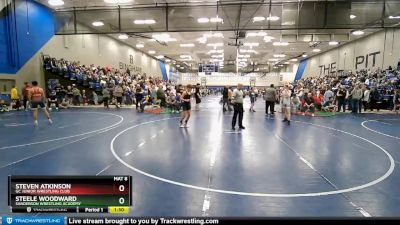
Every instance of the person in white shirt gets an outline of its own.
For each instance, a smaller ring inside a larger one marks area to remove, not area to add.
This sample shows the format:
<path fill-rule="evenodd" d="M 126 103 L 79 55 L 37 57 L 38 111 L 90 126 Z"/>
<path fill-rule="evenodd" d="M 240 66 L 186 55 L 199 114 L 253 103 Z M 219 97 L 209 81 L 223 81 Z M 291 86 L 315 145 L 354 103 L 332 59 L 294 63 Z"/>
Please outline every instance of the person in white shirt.
<path fill-rule="evenodd" d="M 237 119 L 237 117 L 239 117 L 238 122 L 240 131 L 241 130 L 245 129 L 245 128 L 242 123 L 243 117 L 243 111 L 244 113 L 243 106 L 243 102 L 244 94 L 242 89 L 243 87 L 243 85 L 239 83 L 237 87 L 238 88 L 234 90 L 232 96 L 232 102 L 234 106 L 234 114 L 232 120 L 232 130 L 235 130 L 236 123 Z"/>
<path fill-rule="evenodd" d="M 289 88 L 288 84 L 285 84 L 284 88 L 281 93 L 282 105 L 281 105 L 284 115 L 284 117 L 283 122 L 287 122 L 288 125 L 290 125 L 291 107 L 291 91 Z"/>

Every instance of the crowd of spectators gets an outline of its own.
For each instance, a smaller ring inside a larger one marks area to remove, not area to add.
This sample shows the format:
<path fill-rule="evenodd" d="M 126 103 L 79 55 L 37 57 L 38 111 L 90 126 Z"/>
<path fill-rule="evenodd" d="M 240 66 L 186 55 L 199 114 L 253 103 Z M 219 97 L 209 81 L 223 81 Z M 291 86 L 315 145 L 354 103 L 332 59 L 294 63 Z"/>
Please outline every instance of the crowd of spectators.
<path fill-rule="evenodd" d="M 344 111 L 349 110 L 355 113 L 359 113 L 367 111 L 380 110 L 380 109 L 397 110 L 400 105 L 400 68 L 396 69 L 390 68 L 386 70 L 379 70 L 374 71 L 364 70 L 339 76 L 335 75 L 329 75 L 321 77 L 307 77 L 291 83 L 292 95 L 292 112 L 299 112 L 303 115 L 307 113 L 313 115 L 316 110 L 327 111 Z"/>
<path fill-rule="evenodd" d="M 63 59 L 47 58 L 45 61 L 45 69 L 73 82 L 73 85 L 64 86 L 58 83 L 49 86 L 49 92 L 48 96 L 54 96 L 53 99 L 57 99 L 58 103 L 65 101 L 73 105 L 91 105 L 104 104 L 104 108 L 109 108 L 110 104 L 114 105 L 118 108 L 124 105 L 135 105 L 138 110 L 143 112 L 146 106 L 168 108 L 173 112 L 180 112 L 180 96 L 183 90 L 183 86 L 167 81 L 149 76 L 145 74 L 133 74 L 130 70 L 123 71 L 110 67 L 103 67 L 92 65 L 87 66 L 75 61 L 70 61 Z M 193 90 L 193 93 L 200 89 L 199 83 Z M 85 91 L 90 89 L 90 94 Z"/>
<path fill-rule="evenodd" d="M 77 61 L 70 61 L 63 59 L 47 58 L 44 63 L 45 69 L 71 81 L 65 86 L 58 83 L 49 83 L 47 90 L 47 103 L 49 108 L 54 105 L 56 109 L 69 107 L 71 105 L 94 105 L 103 104 L 105 109 L 114 104 L 118 109 L 123 105 L 135 105 L 138 110 L 143 112 L 146 107 L 155 107 L 168 108 L 173 112 L 180 112 L 181 96 L 184 87 L 180 85 L 142 74 L 133 74 L 130 70 L 123 71 L 110 67 L 103 67 L 92 65 L 86 66 Z M 309 77 L 301 79 L 290 84 L 292 92 L 291 103 L 293 113 L 307 114 L 314 115 L 314 111 L 344 111 L 349 110 L 355 113 L 384 109 L 395 110 L 400 107 L 400 68 L 394 69 L 370 71 L 364 70 L 339 76 L 335 75 L 329 75 L 321 77 Z M 22 91 L 23 104 L 16 104 L 20 102 L 13 98 L 14 106 L 22 105 L 27 109 L 27 97 L 25 96 L 30 86 L 27 82 Z M 222 92 L 223 96 L 221 100 L 230 110 L 228 98 L 228 86 Z M 203 96 L 208 93 L 207 89 L 200 90 L 199 84 L 193 90 L 193 94 L 201 91 Z M 255 96 L 264 95 L 265 91 L 253 89 L 248 92 L 255 92 Z M 277 95 L 279 103 L 279 92 Z"/>

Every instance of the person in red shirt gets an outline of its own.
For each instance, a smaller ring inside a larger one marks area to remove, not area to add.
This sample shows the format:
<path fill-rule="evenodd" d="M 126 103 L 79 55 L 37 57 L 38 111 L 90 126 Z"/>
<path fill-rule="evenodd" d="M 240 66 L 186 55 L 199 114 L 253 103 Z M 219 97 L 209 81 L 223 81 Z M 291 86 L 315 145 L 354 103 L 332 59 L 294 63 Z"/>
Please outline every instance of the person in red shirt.
<path fill-rule="evenodd" d="M 45 98 L 43 89 L 40 87 L 38 87 L 38 83 L 37 81 L 33 81 L 32 83 L 32 87 L 29 92 L 29 100 L 31 103 L 31 107 L 33 111 L 34 122 L 34 126 L 38 126 L 38 107 L 42 108 L 44 111 L 45 115 L 47 118 L 50 124 L 52 124 L 52 121 L 46 107 L 45 108 L 44 100 Z"/>
<path fill-rule="evenodd" d="M 26 83 L 25 81 L 24 86 L 22 90 L 23 98 L 23 102 L 24 110 L 27 111 L 27 105 L 29 97 L 29 95 L 31 87 L 29 83 L 27 81 Z"/>
<path fill-rule="evenodd" d="M 314 101 L 315 108 L 318 108 L 316 109 L 321 110 L 322 106 L 322 103 L 324 99 L 323 95 L 321 95 L 319 90 L 315 92 L 313 92 L 313 96 L 312 97 Z"/>

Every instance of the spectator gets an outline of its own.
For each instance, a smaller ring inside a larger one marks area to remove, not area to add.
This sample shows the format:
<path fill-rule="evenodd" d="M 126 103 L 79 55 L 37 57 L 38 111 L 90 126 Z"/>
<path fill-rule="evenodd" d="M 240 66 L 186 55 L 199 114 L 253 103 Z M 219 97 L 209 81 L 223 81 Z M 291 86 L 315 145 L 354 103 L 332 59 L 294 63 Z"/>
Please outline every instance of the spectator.
<path fill-rule="evenodd" d="M 355 85 L 355 86 L 351 93 L 351 98 L 352 112 L 355 113 L 359 113 L 358 107 L 359 109 L 360 102 L 362 98 L 363 92 L 361 88 L 361 85 Z"/>
<path fill-rule="evenodd" d="M 310 94 L 309 92 L 305 98 L 304 97 L 302 110 L 303 114 L 303 117 L 307 112 L 311 112 L 311 116 L 314 116 L 315 108 L 314 100 L 313 100 L 311 92 Z"/>
<path fill-rule="evenodd" d="M 110 93 L 108 88 L 104 87 L 102 91 L 103 101 L 104 107 L 108 109 L 109 107 L 109 105 Z"/>
<path fill-rule="evenodd" d="M 323 99 L 324 103 L 323 101 L 323 106 L 325 107 L 329 105 L 333 102 L 334 98 L 334 94 L 332 90 L 330 89 L 332 89 L 329 85 L 328 87 L 324 94 Z"/>
<path fill-rule="evenodd" d="M 140 105 L 140 101 L 141 102 L 143 98 L 143 93 L 144 95 L 142 87 L 138 84 L 137 83 L 135 92 L 136 104 L 136 109 L 138 110 Z"/>
<path fill-rule="evenodd" d="M 366 87 L 366 88 L 363 95 L 362 102 L 364 109 L 364 113 L 369 107 L 370 95 L 370 91 L 369 87 Z"/>
<path fill-rule="evenodd" d="M 92 100 L 94 105 L 97 105 L 98 103 L 98 96 L 96 92 L 94 90 L 92 93 Z"/>
<path fill-rule="evenodd" d="M 372 111 L 376 108 L 379 113 L 380 105 L 379 103 L 380 99 L 380 95 L 376 88 L 372 88 L 370 92 L 370 111 Z"/>
<path fill-rule="evenodd" d="M 11 102 L 12 100 L 11 104 L 13 109 L 19 110 L 20 106 L 20 102 L 18 92 L 16 86 L 12 86 L 14 87 L 11 90 Z"/>
<path fill-rule="evenodd" d="M 265 106 L 266 106 L 265 111 L 266 115 L 268 115 L 268 108 L 270 108 L 270 114 L 273 115 L 275 111 L 274 110 L 275 102 L 277 98 L 276 97 L 276 90 L 274 86 L 274 84 L 271 84 L 269 88 L 266 89 L 264 94 Z"/>
<path fill-rule="evenodd" d="M 345 101 L 346 95 L 346 91 L 343 86 L 344 85 L 341 85 L 338 90 L 336 96 L 338 107 L 337 112 L 340 112 L 341 108 L 343 108 L 343 112 L 345 112 L 346 108 Z"/>
<path fill-rule="evenodd" d="M 55 104 L 57 112 L 59 109 L 59 105 L 56 92 L 55 90 L 54 90 L 50 92 L 48 96 L 47 103 L 47 109 L 48 107 L 50 111 L 51 110 L 51 106 L 54 104 Z"/>
<path fill-rule="evenodd" d="M 400 111 L 400 89 L 398 89 L 395 91 L 394 102 L 394 110 L 397 114 L 398 112 L 398 108 Z"/>
<path fill-rule="evenodd" d="M 73 86 L 72 92 L 73 94 L 73 105 L 80 105 L 81 92 L 80 91 L 74 84 Z"/>
<path fill-rule="evenodd" d="M 22 92 L 23 92 L 23 103 L 24 109 L 26 112 L 29 106 L 28 102 L 29 98 L 30 88 L 31 90 L 31 85 L 27 82 L 25 82 L 24 85 Z"/>
<path fill-rule="evenodd" d="M 83 105 L 88 105 L 88 97 L 86 95 L 86 90 L 82 90 L 82 101 Z"/>
<path fill-rule="evenodd" d="M 296 114 L 299 109 L 300 111 L 301 102 L 299 96 L 294 93 L 292 93 L 291 102 L 291 113 Z"/>
<path fill-rule="evenodd" d="M 156 98 L 160 101 L 160 105 L 161 107 L 165 107 L 166 105 L 166 97 L 163 89 L 163 85 L 159 85 L 159 86 L 156 92 Z"/>
<path fill-rule="evenodd" d="M 69 103 L 67 99 L 65 98 L 63 98 L 61 104 L 60 103 L 60 108 L 65 109 L 67 109 L 69 105 Z"/>
<path fill-rule="evenodd" d="M 172 92 L 171 92 L 167 98 L 166 101 L 167 107 L 173 112 L 171 113 L 175 113 L 176 109 L 176 98 Z"/>
<path fill-rule="evenodd" d="M 74 96 L 73 90 L 71 86 L 67 86 L 67 90 L 66 90 L 68 102 L 69 102 L 69 105 L 72 104 L 73 100 L 73 96 Z"/>
<path fill-rule="evenodd" d="M 116 107 L 119 108 L 122 106 L 122 98 L 124 91 L 121 84 L 117 84 L 119 85 L 116 85 L 114 91 L 114 95 L 116 98 Z"/>
<path fill-rule="evenodd" d="M 222 102 L 223 112 L 226 112 L 228 109 L 228 111 L 232 111 L 232 109 L 230 105 L 229 96 L 229 87 L 227 86 L 225 86 L 222 92 Z M 227 108 L 226 110 L 225 106 L 226 104 Z"/>
<path fill-rule="evenodd" d="M 312 93 L 313 103 L 314 101 L 314 107 L 319 110 L 321 110 L 322 106 L 322 102 L 324 101 L 324 98 L 320 93 L 319 89 L 318 91 Z M 330 103 L 329 101 L 328 105 Z M 332 94 L 333 96 L 333 93 Z"/>

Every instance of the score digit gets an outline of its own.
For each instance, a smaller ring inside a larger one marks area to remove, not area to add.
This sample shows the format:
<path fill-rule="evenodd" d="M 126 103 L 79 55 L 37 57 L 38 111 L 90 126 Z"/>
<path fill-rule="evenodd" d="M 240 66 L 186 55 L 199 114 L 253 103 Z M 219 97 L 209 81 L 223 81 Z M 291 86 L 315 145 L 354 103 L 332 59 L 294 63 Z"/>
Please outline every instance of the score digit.
<path fill-rule="evenodd" d="M 119 197 L 119 202 L 122 206 L 125 202 L 125 199 L 122 197 L 120 199 Z"/>
<path fill-rule="evenodd" d="M 119 187 L 119 191 L 122 192 L 124 192 L 125 188 L 125 186 L 124 185 L 120 185 Z"/>

